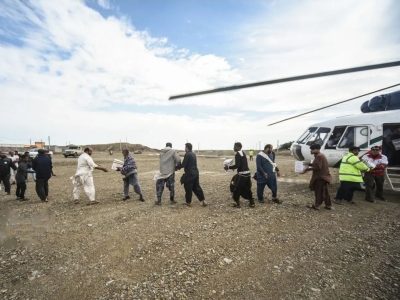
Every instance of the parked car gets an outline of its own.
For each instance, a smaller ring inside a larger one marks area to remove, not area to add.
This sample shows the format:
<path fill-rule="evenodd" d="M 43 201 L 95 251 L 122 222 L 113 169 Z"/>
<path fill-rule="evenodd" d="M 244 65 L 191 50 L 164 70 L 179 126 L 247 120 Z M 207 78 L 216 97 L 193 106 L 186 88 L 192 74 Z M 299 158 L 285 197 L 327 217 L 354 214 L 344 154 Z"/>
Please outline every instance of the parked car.
<path fill-rule="evenodd" d="M 29 154 L 30 158 L 34 159 L 38 154 L 38 150 L 40 149 L 34 148 L 29 150 Z M 50 158 L 51 157 L 53 156 L 53 152 L 51 151 L 49 151 Z"/>
<path fill-rule="evenodd" d="M 65 158 L 70 157 L 68 156 L 77 157 L 83 153 L 82 146 L 70 145 L 65 149 L 63 154 Z"/>
<path fill-rule="evenodd" d="M 30 158 L 34 159 L 38 154 L 38 149 L 36 148 L 32 149 L 31 150 L 30 148 L 29 153 Z"/>

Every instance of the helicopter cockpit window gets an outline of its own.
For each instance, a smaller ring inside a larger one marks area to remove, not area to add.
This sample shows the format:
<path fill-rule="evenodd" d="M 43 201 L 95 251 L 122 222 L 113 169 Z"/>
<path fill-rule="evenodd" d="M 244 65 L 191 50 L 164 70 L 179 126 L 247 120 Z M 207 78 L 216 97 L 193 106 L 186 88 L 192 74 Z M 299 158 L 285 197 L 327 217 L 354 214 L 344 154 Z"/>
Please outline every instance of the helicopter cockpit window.
<path fill-rule="evenodd" d="M 311 137 L 307 142 L 307 145 L 318 144 L 322 146 L 323 145 L 331 130 L 330 128 L 324 127 L 320 127 Z"/>
<path fill-rule="evenodd" d="M 338 126 L 334 128 L 325 147 L 327 149 L 334 149 L 337 147 L 340 140 L 346 128 L 346 126 Z"/>
<path fill-rule="evenodd" d="M 297 143 L 302 144 L 304 144 L 311 136 L 317 129 L 317 127 L 311 127 L 305 131 L 300 137 L 297 141 Z"/>
<path fill-rule="evenodd" d="M 369 143 L 368 142 L 369 135 L 368 128 L 367 126 L 349 126 L 346 131 L 343 137 L 339 143 L 339 148 L 348 148 L 352 146 L 357 146 L 361 148 L 368 148 Z"/>

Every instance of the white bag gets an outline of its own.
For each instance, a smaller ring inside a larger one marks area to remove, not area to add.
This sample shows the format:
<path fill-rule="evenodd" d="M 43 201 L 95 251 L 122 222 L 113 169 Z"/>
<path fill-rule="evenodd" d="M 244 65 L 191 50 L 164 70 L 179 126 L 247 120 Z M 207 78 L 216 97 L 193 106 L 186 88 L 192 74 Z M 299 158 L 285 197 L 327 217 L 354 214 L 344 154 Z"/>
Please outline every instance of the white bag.
<path fill-rule="evenodd" d="M 114 158 L 113 163 L 111 167 L 112 170 L 117 170 L 117 168 L 122 168 L 123 164 L 123 161 L 116 159 L 115 160 Z"/>

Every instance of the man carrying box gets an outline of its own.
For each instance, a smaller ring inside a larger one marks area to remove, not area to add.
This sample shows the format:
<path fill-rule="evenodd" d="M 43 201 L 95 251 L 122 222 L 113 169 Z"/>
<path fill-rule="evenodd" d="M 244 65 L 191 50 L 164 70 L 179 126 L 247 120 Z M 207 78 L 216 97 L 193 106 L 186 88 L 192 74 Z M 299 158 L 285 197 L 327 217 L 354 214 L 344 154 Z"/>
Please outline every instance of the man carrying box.
<path fill-rule="evenodd" d="M 328 189 L 328 186 L 331 182 L 331 175 L 330 175 L 328 162 L 324 154 L 323 155 L 320 151 L 321 146 L 318 144 L 312 144 L 310 147 L 311 152 L 314 156 L 314 159 L 310 166 L 303 171 L 303 174 L 311 170 L 313 171 L 309 186 L 312 191 L 313 189 L 315 196 L 315 203 L 308 207 L 317 210 L 319 210 L 320 205 L 323 203 L 325 204 L 325 209 L 332 209 L 331 201 Z"/>

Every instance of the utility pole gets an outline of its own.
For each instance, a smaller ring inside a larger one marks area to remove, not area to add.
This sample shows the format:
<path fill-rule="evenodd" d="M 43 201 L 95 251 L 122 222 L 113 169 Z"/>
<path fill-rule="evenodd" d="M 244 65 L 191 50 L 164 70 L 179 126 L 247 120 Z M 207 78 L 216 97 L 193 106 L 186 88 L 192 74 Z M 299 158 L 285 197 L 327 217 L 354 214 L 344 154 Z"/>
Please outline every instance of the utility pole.
<path fill-rule="evenodd" d="M 50 136 L 48 136 L 48 150 L 50 150 L 50 144 L 51 146 L 50 141 Z"/>

